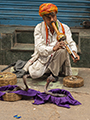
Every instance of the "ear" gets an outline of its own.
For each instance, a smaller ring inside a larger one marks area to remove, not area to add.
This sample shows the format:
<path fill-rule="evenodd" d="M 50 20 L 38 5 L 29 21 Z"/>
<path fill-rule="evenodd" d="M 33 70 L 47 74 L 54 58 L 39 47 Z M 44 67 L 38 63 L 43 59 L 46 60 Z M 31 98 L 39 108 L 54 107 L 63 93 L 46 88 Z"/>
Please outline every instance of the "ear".
<path fill-rule="evenodd" d="M 42 17 L 45 22 L 45 16 L 42 16 Z"/>

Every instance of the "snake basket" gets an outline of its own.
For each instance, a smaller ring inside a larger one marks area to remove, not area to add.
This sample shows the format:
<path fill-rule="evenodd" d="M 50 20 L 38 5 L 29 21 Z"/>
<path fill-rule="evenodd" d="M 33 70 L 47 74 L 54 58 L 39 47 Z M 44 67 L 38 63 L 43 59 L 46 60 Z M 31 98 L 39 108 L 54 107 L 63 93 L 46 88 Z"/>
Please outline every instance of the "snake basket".
<path fill-rule="evenodd" d="M 22 96 L 14 93 L 7 93 L 2 96 L 4 101 L 12 102 L 17 101 L 22 99 Z"/>
<path fill-rule="evenodd" d="M 84 85 L 84 79 L 82 77 L 78 76 L 66 76 L 68 77 L 64 77 L 63 80 L 63 85 L 66 87 L 76 88 L 80 87 Z"/>
<path fill-rule="evenodd" d="M 15 74 L 10 72 L 4 72 L 0 73 L 0 88 L 2 86 L 11 85 L 15 85 L 17 82 L 17 78 Z"/>

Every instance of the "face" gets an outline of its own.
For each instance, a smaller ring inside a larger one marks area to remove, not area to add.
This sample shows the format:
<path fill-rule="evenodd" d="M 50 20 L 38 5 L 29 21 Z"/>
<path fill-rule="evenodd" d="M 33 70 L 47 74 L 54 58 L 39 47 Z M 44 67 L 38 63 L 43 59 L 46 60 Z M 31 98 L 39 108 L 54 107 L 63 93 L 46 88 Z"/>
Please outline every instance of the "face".
<path fill-rule="evenodd" d="M 56 22 L 57 21 L 57 17 L 55 12 L 53 12 L 51 13 L 44 16 L 43 15 L 43 19 L 49 27 L 52 27 L 51 23 L 52 21 Z"/>

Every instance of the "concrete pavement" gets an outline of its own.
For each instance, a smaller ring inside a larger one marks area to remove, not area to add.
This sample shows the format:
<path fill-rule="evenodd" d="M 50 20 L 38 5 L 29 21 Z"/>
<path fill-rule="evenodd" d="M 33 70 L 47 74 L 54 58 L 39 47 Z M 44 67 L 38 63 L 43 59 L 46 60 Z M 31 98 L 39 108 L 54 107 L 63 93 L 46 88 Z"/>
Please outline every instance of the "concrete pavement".
<path fill-rule="evenodd" d="M 63 78 L 61 77 L 59 77 L 59 81 L 56 83 L 50 83 L 49 89 L 53 89 L 58 88 L 67 90 L 71 93 L 74 98 L 80 102 L 81 102 L 81 105 L 73 106 L 71 105 L 70 107 L 72 108 L 68 109 L 63 107 L 58 107 L 57 105 L 49 103 L 44 104 L 40 105 L 33 105 L 33 100 L 22 100 L 14 102 L 12 102 L 0 101 L 0 120 L 15 120 L 16 118 L 12 117 L 17 114 L 21 116 L 20 120 L 90 120 L 90 85 L 90 68 L 72 68 L 73 72 L 73 75 L 78 75 L 84 79 L 84 86 L 79 88 L 72 88 L 64 87 L 62 83 Z M 46 83 L 46 77 L 43 77 L 43 78 L 35 80 L 33 80 L 30 78 L 27 79 L 27 82 L 29 86 L 29 88 L 31 88 L 39 91 L 42 92 L 44 91 L 44 86 Z M 23 81 L 22 83 L 22 78 L 18 78 L 17 81 L 17 85 L 24 86 Z M 6 66 L 2 65 L 0 66 L 0 70 L 6 67 Z M 11 70 L 9 69 L 5 71 L 9 72 Z"/>

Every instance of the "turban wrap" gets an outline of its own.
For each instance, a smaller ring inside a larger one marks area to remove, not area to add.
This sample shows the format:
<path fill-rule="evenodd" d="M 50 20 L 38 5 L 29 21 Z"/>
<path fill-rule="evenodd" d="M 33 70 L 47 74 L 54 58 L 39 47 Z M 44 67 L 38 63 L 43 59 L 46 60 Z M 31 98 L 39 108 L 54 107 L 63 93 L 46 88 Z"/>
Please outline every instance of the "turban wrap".
<path fill-rule="evenodd" d="M 41 17 L 45 14 L 48 14 L 52 12 L 56 12 L 57 14 L 58 10 L 57 6 L 51 3 L 44 3 L 40 5 L 39 10 L 39 14 Z"/>

